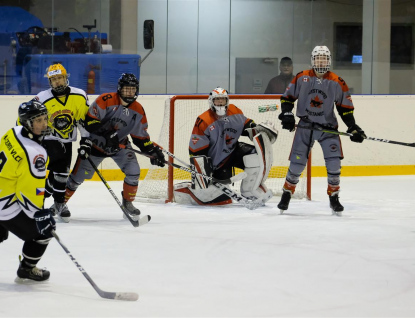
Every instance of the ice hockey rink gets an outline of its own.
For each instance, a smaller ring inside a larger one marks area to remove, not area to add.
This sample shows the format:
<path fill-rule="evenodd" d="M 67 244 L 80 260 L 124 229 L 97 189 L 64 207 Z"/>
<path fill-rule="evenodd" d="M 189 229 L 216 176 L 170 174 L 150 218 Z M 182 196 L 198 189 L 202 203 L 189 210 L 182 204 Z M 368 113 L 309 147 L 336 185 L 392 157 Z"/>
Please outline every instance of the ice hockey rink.
<path fill-rule="evenodd" d="M 286 214 L 280 215 L 275 198 L 264 207 L 251 211 L 236 204 L 230 207 L 202 208 L 172 204 L 136 203 L 143 213 L 152 215 L 152 222 L 136 229 L 122 217 L 122 212 L 102 182 L 84 182 L 69 203 L 73 218 L 69 224 L 58 223 L 57 231 L 63 242 L 100 288 L 106 291 L 139 293 L 139 299 L 135 302 L 101 299 L 54 239 L 39 264 L 52 272 L 49 282 L 33 285 L 19 285 L 14 283 L 22 242 L 12 235 L 1 244 L 0 293 L 0 317 L 415 317 L 415 176 L 385 177 L 343 177 L 340 199 L 346 209 L 342 217 L 332 216 L 328 204 L 325 178 L 313 178 L 313 201 L 293 200 Z M 122 182 L 108 182 L 115 193 L 120 194 Z"/>

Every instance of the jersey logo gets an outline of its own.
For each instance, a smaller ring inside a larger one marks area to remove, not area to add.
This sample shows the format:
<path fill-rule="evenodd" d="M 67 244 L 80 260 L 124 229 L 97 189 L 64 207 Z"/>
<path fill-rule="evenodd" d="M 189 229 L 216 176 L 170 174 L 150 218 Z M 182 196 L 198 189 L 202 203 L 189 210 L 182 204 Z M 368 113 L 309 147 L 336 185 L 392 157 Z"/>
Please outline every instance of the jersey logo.
<path fill-rule="evenodd" d="M 304 81 L 302 82 L 308 82 L 309 80 L 309 78 L 308 77 L 304 77 L 302 80 Z"/>
<path fill-rule="evenodd" d="M 338 149 L 336 144 L 332 144 L 328 147 L 330 147 L 330 151 L 332 152 L 336 152 L 337 150 Z"/>
<path fill-rule="evenodd" d="M 234 137 L 230 137 L 230 136 L 226 134 L 225 141 L 227 145 L 231 144 L 234 139 L 235 139 Z"/>
<path fill-rule="evenodd" d="M 42 172 L 46 170 L 46 161 L 43 155 L 41 154 L 39 154 L 35 156 L 33 162 L 35 169 L 36 169 L 40 172 Z"/>
<path fill-rule="evenodd" d="M 209 128 L 210 131 L 213 131 L 215 128 L 214 124 L 213 126 L 212 124 Z"/>
<path fill-rule="evenodd" d="M 192 137 L 191 142 L 192 140 L 193 145 L 197 145 L 196 144 L 200 139 L 196 137 Z"/>
<path fill-rule="evenodd" d="M 311 100 L 310 105 L 310 107 L 314 107 L 321 108 L 321 107 L 323 103 L 319 98 L 317 95 L 315 98 Z"/>
<path fill-rule="evenodd" d="M 36 188 L 36 194 L 37 196 L 41 195 L 44 195 L 45 193 L 45 188 Z"/>
<path fill-rule="evenodd" d="M 98 112 L 96 106 L 93 106 L 92 110 L 94 115 L 95 115 L 96 118 L 98 116 Z"/>
<path fill-rule="evenodd" d="M 12 206 L 14 204 L 18 204 L 18 202 L 19 201 L 15 200 L 15 194 L 11 194 L 11 195 L 1 198 L 0 199 L 0 210 L 5 210 Z"/>
<path fill-rule="evenodd" d="M 350 95 L 345 97 L 347 98 L 345 99 L 348 99 L 351 103 L 352 101 L 352 99 Z"/>

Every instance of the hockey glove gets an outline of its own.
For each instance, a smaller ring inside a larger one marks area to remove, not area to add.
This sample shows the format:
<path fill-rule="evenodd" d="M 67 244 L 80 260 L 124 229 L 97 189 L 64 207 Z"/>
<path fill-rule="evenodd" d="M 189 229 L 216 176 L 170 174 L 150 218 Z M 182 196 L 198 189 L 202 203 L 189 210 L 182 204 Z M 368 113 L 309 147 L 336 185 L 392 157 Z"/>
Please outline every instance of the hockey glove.
<path fill-rule="evenodd" d="M 119 151 L 120 150 L 119 145 L 119 140 L 118 135 L 116 131 L 112 131 L 110 132 L 109 132 L 104 136 L 106 140 L 106 145 L 105 143 L 104 151 L 107 153 L 115 153 Z"/>
<path fill-rule="evenodd" d="M 347 133 L 351 133 L 353 135 L 351 136 L 350 137 L 351 141 L 355 142 L 362 143 L 364 139 L 368 138 L 367 137 L 364 132 L 358 125 L 354 124 L 348 128 Z"/>
<path fill-rule="evenodd" d="M 282 128 L 285 129 L 289 130 L 291 133 L 295 128 L 295 121 L 294 114 L 291 112 L 284 112 L 286 113 L 282 113 L 277 117 L 281 120 Z"/>
<path fill-rule="evenodd" d="M 92 142 L 90 139 L 82 137 L 80 142 L 80 146 L 78 149 L 78 153 L 81 159 L 84 160 L 88 158 L 90 156 L 91 152 Z"/>
<path fill-rule="evenodd" d="M 163 153 L 161 149 L 157 146 L 153 146 L 147 153 L 152 156 L 154 157 L 150 159 L 150 161 L 152 165 L 156 165 L 162 167 L 166 166 L 165 165 L 165 158 Z"/>
<path fill-rule="evenodd" d="M 37 211 L 34 215 L 34 220 L 35 218 L 37 228 L 39 233 L 47 237 L 52 237 L 52 230 L 56 230 L 56 222 L 52 215 L 50 209 L 43 209 L 39 211 Z"/>
<path fill-rule="evenodd" d="M 0 243 L 8 239 L 8 230 L 4 228 L 4 227 L 0 225 Z"/>

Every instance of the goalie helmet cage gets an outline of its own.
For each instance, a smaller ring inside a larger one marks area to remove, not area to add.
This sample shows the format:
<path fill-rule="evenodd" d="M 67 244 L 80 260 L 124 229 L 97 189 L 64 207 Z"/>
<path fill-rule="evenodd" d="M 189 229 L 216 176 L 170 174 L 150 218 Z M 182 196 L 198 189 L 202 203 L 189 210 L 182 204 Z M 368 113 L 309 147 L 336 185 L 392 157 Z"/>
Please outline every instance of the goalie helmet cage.
<path fill-rule="evenodd" d="M 268 178 L 265 183 L 275 196 L 282 196 L 282 189 L 289 164 L 288 158 L 290 153 L 294 134 L 287 130 L 283 130 L 278 116 L 280 112 L 280 95 L 241 95 L 231 94 L 229 103 L 235 105 L 243 111 L 244 115 L 258 123 L 269 120 L 274 123 L 279 133 L 277 140 L 272 146 L 274 161 Z M 188 147 L 192 130 L 197 117 L 205 111 L 209 109 L 208 100 L 209 95 L 177 95 L 166 99 L 162 126 L 159 137 L 156 143 L 166 149 L 180 159 L 187 162 L 189 157 Z M 137 200 L 158 200 L 162 199 L 166 202 L 174 202 L 173 189 L 174 184 L 181 182 L 190 181 L 190 173 L 166 165 L 165 167 L 151 166 L 148 171 L 145 178 L 139 184 L 137 195 Z M 311 153 L 308 164 L 301 177 L 293 197 L 299 199 L 306 198 L 311 200 Z M 230 186 L 234 190 L 239 191 L 241 180 Z M 251 143 L 247 137 L 241 136 L 240 141 Z M 173 158 L 169 157 L 168 161 L 173 162 Z M 236 173 L 241 172 L 237 169 Z"/>

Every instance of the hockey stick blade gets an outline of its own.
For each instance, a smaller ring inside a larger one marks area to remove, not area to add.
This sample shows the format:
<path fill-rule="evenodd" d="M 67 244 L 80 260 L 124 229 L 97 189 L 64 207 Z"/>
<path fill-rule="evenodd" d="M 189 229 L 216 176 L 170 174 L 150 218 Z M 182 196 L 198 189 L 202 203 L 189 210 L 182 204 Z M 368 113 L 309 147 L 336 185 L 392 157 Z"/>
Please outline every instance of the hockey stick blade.
<path fill-rule="evenodd" d="M 138 227 L 140 226 L 140 222 L 139 220 L 135 220 L 131 217 L 117 197 L 114 193 L 109 185 L 92 160 L 88 157 L 87 159 L 108 190 L 118 205 L 121 209 L 125 216 L 134 227 Z M 145 217 L 143 217 L 143 222 L 142 220 L 141 225 L 148 223 L 151 219 L 150 215 Z"/>
<path fill-rule="evenodd" d="M 147 224 L 149 221 L 150 223 L 151 217 L 150 215 L 146 215 L 142 217 L 138 220 L 139 226 L 141 226 Z"/>
<path fill-rule="evenodd" d="M 139 297 L 137 293 L 129 292 L 107 292 L 100 290 L 102 291 L 97 293 L 103 298 L 126 301 L 137 301 Z"/>
<path fill-rule="evenodd" d="M 65 245 L 60 239 L 56 232 L 52 231 L 53 236 L 62 248 L 78 269 L 83 275 L 98 294 L 102 298 L 118 300 L 130 301 L 134 301 L 138 300 L 138 294 L 130 292 L 109 292 L 101 290 L 75 258 Z"/>

